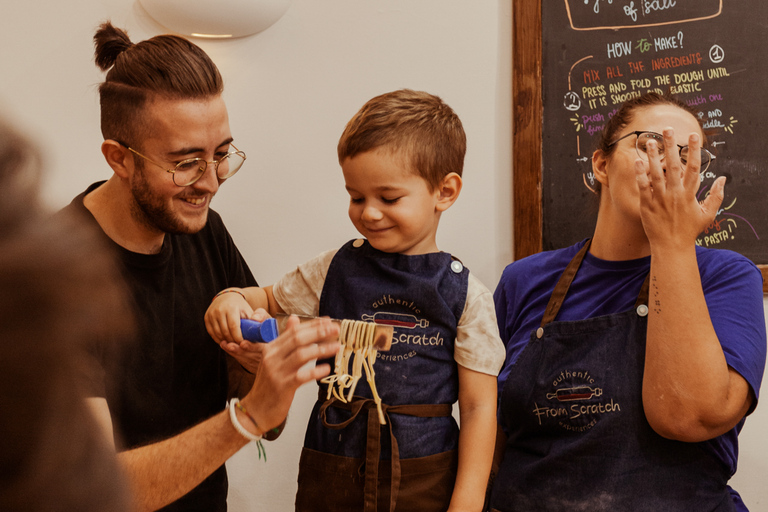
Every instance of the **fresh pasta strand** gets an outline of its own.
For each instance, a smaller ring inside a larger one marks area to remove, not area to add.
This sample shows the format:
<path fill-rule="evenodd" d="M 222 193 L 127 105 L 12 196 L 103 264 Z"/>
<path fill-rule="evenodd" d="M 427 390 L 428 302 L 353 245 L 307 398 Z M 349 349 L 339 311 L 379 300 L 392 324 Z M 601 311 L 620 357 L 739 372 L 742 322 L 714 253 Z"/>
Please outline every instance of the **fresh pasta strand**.
<path fill-rule="evenodd" d="M 381 400 L 375 385 L 375 374 L 373 368 L 376 358 L 377 351 L 374 345 L 374 335 L 376 324 L 369 322 L 343 319 L 341 323 L 339 341 L 344 349 L 338 352 L 335 359 L 335 369 L 333 374 L 324 378 L 320 381 L 328 385 L 327 399 L 334 397 L 343 402 L 352 402 L 355 389 L 364 369 L 378 412 L 379 420 L 382 425 L 386 424 L 382 409 Z M 352 374 L 349 373 L 349 364 L 352 357 Z"/>
<path fill-rule="evenodd" d="M 373 343 L 373 337 L 375 324 L 369 323 L 364 323 L 360 328 L 357 335 L 353 341 L 355 357 L 354 359 L 352 377 L 347 398 L 348 401 L 352 401 L 355 389 L 362 374 L 363 363 L 367 355 L 367 352 Z"/>
<path fill-rule="evenodd" d="M 334 384 L 338 381 L 339 376 L 343 374 L 342 367 L 346 351 L 347 350 L 345 345 L 342 350 L 340 350 L 336 353 L 334 367 L 334 373 L 320 380 L 323 383 L 328 384 L 326 400 L 330 400 L 333 395 L 334 397 Z M 339 339 L 343 345 L 343 340 L 345 340 L 347 335 L 346 333 L 349 327 L 349 324 L 342 322 L 340 328 Z"/>

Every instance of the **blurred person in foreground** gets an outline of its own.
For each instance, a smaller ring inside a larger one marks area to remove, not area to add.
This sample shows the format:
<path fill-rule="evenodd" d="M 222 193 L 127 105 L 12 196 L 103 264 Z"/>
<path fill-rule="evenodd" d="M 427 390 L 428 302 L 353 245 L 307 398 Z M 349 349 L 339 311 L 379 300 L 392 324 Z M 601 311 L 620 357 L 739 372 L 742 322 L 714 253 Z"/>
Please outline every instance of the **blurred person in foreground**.
<path fill-rule="evenodd" d="M 41 175 L 39 154 L 25 139 L 0 120 L 0 186 L 5 194 L 0 206 L 0 510 L 54 511 L 129 511 L 128 490 L 112 449 L 86 405 L 80 376 L 90 368 L 86 347 L 98 337 L 127 335 L 131 328 L 130 315 L 114 314 L 125 310 L 124 293 L 110 258 L 92 230 L 64 215 L 50 217 L 39 204 L 38 191 Z"/>

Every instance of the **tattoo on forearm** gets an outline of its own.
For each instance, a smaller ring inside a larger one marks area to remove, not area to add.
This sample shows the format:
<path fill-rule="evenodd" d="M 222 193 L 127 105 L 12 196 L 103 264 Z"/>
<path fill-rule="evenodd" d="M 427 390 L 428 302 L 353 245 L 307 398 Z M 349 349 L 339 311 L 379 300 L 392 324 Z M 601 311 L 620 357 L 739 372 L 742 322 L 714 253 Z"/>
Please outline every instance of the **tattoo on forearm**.
<path fill-rule="evenodd" d="M 652 299 L 653 311 L 658 314 L 662 313 L 661 312 L 661 302 L 659 296 L 659 292 L 658 288 L 656 284 L 656 276 L 652 276 L 651 281 Z"/>

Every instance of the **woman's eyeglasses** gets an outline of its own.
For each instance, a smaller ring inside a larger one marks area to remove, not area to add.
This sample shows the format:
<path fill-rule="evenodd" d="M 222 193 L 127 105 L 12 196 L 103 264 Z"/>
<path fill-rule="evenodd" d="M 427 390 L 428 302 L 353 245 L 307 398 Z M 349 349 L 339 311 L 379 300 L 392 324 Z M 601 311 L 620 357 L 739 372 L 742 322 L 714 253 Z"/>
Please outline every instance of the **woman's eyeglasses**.
<path fill-rule="evenodd" d="M 610 147 L 622 140 L 633 135 L 637 135 L 636 144 L 636 150 L 641 159 L 648 161 L 647 150 L 647 143 L 652 140 L 656 141 L 657 147 L 662 160 L 664 159 L 664 152 L 665 146 L 662 134 L 650 131 L 633 131 L 621 137 L 607 146 Z M 705 172 L 709 165 L 716 157 L 705 148 L 701 148 L 701 159 L 700 172 Z M 680 157 L 682 163 L 687 165 L 689 150 L 688 146 L 682 146 L 678 144 Z"/>

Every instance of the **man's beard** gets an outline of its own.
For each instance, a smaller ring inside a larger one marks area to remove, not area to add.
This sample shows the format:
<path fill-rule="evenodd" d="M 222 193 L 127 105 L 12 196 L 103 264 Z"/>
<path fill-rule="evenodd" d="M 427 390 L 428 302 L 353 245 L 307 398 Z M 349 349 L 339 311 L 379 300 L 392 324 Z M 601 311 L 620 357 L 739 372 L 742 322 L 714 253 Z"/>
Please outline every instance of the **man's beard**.
<path fill-rule="evenodd" d="M 131 190 L 134 201 L 131 213 L 139 222 L 151 228 L 157 229 L 165 233 L 174 234 L 193 234 L 201 230 L 204 224 L 199 227 L 187 222 L 182 218 L 172 212 L 165 201 L 151 190 L 143 168 L 136 167 Z"/>

